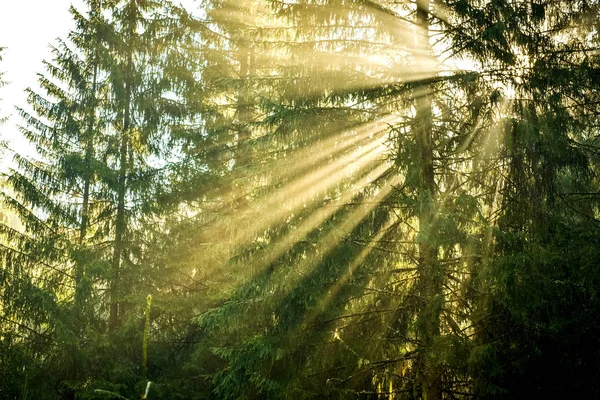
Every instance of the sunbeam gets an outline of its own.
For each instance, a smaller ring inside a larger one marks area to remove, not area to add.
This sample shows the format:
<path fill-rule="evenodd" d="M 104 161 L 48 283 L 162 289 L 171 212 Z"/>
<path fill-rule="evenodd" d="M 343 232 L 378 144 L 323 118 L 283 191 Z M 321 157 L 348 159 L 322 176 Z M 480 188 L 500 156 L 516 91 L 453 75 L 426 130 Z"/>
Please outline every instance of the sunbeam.
<path fill-rule="evenodd" d="M 377 230 L 369 239 L 370 244 L 365 245 L 359 254 L 349 264 L 344 266 L 344 271 L 342 274 L 328 290 L 325 296 L 321 299 L 317 308 L 311 312 L 307 313 L 304 317 L 303 323 L 299 325 L 298 329 L 310 329 L 322 312 L 326 310 L 337 294 L 344 286 L 348 280 L 352 277 L 355 272 L 375 249 L 375 244 L 386 234 L 388 229 L 394 224 L 396 218 L 395 216 L 391 216 L 386 223 Z"/>
<path fill-rule="evenodd" d="M 309 279 L 309 276 L 318 265 L 319 261 L 339 245 L 342 241 L 347 240 L 350 234 L 369 214 L 374 209 L 379 206 L 380 202 L 387 197 L 396 186 L 401 183 L 402 178 L 398 176 L 393 176 L 381 187 L 376 189 L 374 194 L 365 198 L 354 210 L 348 210 L 347 214 L 339 221 L 334 222 L 329 232 L 316 243 L 316 247 L 312 253 L 307 255 L 294 265 L 285 279 L 285 290 L 290 291 L 297 286 L 298 282 L 302 279 Z"/>

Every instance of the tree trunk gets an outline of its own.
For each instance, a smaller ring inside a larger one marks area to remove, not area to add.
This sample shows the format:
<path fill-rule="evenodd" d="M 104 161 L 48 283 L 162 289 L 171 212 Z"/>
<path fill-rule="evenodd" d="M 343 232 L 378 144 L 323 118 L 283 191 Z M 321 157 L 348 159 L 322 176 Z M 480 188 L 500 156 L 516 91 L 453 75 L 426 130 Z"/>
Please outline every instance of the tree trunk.
<path fill-rule="evenodd" d="M 78 250 L 82 250 L 87 233 L 87 229 L 89 217 L 89 211 L 90 189 L 92 178 L 92 169 L 90 165 L 92 161 L 94 148 L 93 144 L 95 117 L 97 102 L 97 98 L 96 93 L 97 89 L 98 59 L 94 54 L 93 59 L 93 71 L 90 103 L 85 106 L 88 107 L 88 121 L 85 134 L 84 177 L 84 188 L 81 212 L 81 223 L 79 231 Z M 83 318 L 83 304 L 84 300 L 81 285 L 85 273 L 84 260 L 80 252 L 75 260 L 75 269 L 74 273 L 75 279 L 74 308 L 75 318 L 74 329 L 78 338 L 81 333 L 84 325 Z M 80 372 L 80 363 L 78 357 L 78 352 L 73 351 L 71 356 L 72 368 L 70 380 L 75 382 L 79 380 Z M 73 400 L 76 398 L 76 391 L 69 388 L 66 392 L 66 399 Z M 94 8 L 92 11 L 93 15 L 98 11 Z"/>
<path fill-rule="evenodd" d="M 248 200 L 244 182 L 247 178 L 247 168 L 251 162 L 250 149 L 248 142 L 251 136 L 251 131 L 248 126 L 252 119 L 252 111 L 250 95 L 249 96 L 251 70 L 254 58 L 254 50 L 246 40 L 240 40 L 239 45 L 238 54 L 240 65 L 236 110 L 238 115 L 237 144 L 235 154 L 234 190 L 234 208 L 241 211 L 248 209 Z"/>
<path fill-rule="evenodd" d="M 418 335 L 423 347 L 418 364 L 420 368 L 422 397 L 427 400 L 441 399 L 442 393 L 441 371 L 434 359 L 432 352 L 432 348 L 436 338 L 440 336 L 440 319 L 443 303 L 442 282 L 443 276 L 438 259 L 438 249 L 432 242 L 433 231 L 432 227 L 435 217 L 435 195 L 436 191 L 433 159 L 432 126 L 432 106 L 431 89 L 429 84 L 424 83 L 415 90 L 416 119 L 415 138 L 419 150 L 420 160 L 419 205 L 419 234 L 420 238 L 419 249 L 419 279 L 418 283 L 421 298 L 419 312 Z M 430 0 L 418 0 L 417 5 L 417 36 L 416 40 L 417 48 L 417 61 L 422 61 L 423 65 L 418 64 L 417 69 L 429 65 L 429 14 Z"/>
<path fill-rule="evenodd" d="M 83 199 L 81 213 L 82 213 L 78 244 L 80 248 L 82 247 L 86 236 L 89 217 L 89 209 L 90 189 L 92 177 L 92 169 L 90 165 L 93 158 L 93 133 L 95 121 L 97 80 L 98 67 L 96 59 L 94 61 L 94 67 L 92 87 L 92 95 L 88 125 L 86 132 L 86 149 L 84 158 L 85 164 Z M 82 260 L 77 260 L 75 275 L 75 308 L 78 321 L 82 313 L 83 301 L 79 285 L 85 273 L 84 268 L 82 264 Z"/>
<path fill-rule="evenodd" d="M 129 141 L 128 139 L 130 126 L 131 90 L 131 81 L 132 55 L 129 51 L 126 70 L 125 94 L 123 123 L 123 127 L 119 152 L 120 160 L 117 195 L 117 211 L 115 227 L 115 238 L 113 250 L 112 269 L 110 289 L 110 306 L 109 327 L 113 330 L 118 326 L 119 320 L 119 294 L 121 261 L 124 244 L 123 239 L 126 228 L 125 213 L 125 202 L 127 183 Z"/>

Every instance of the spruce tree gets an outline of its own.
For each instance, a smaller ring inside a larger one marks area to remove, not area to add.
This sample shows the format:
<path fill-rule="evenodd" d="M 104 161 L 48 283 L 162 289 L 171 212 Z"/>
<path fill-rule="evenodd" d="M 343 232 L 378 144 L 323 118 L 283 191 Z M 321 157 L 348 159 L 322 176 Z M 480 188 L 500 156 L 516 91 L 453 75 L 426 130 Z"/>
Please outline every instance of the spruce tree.
<path fill-rule="evenodd" d="M 390 41 L 408 53 L 393 67 L 413 67 L 413 73 L 399 74 L 395 68 L 370 82 L 356 74 L 358 90 L 331 88 L 323 83 L 334 76 L 319 69 L 287 68 L 282 76 L 291 80 L 300 91 L 279 85 L 280 97 L 269 118 L 280 123 L 275 132 L 281 133 L 292 127 L 294 114 L 305 126 L 297 131 L 308 145 L 319 143 L 318 128 L 313 140 L 306 125 L 306 116 L 316 119 L 321 113 L 331 120 L 350 122 L 353 114 L 376 117 L 393 109 L 392 135 L 398 141 L 394 158 L 401 184 L 388 196 L 369 198 L 369 191 L 385 188 L 390 174 L 351 200 L 368 211 L 364 222 L 344 224 L 356 210 L 335 213 L 307 231 L 306 237 L 294 234 L 292 228 L 304 233 L 302 221 L 320 213 L 312 207 L 285 222 L 291 229 L 271 224 L 267 236 L 256 232 L 266 255 L 252 254 L 251 246 L 243 253 L 245 265 L 262 267 L 248 283 L 244 283 L 225 304 L 201 317 L 202 326 L 238 326 L 244 315 L 264 315 L 241 329 L 232 329 L 217 354 L 229 362 L 228 368 L 216 376 L 216 393 L 225 396 L 250 396 L 257 394 L 281 396 L 288 391 L 307 397 L 335 393 L 346 396 L 379 391 L 378 386 L 391 387 L 391 393 L 412 393 L 417 397 L 439 398 L 443 393 L 464 390 L 468 378 L 466 361 L 471 347 L 470 276 L 476 273 L 490 220 L 478 217 L 494 203 L 493 187 L 478 188 L 478 180 L 489 171 L 486 155 L 491 135 L 477 130 L 494 126 L 492 119 L 497 111 L 501 94 L 487 83 L 483 74 L 439 71 L 429 49 L 428 27 L 462 21 L 461 9 L 444 21 L 432 13 L 428 2 L 420 2 L 414 9 L 391 5 L 387 7 L 368 2 L 317 4 L 309 3 L 273 6 L 296 31 L 297 42 L 316 46 L 298 49 L 304 64 L 310 55 L 318 56 L 323 43 L 353 42 L 355 31 L 342 39 L 334 22 L 348 13 L 347 27 L 365 21 L 374 22 L 364 29 L 376 29 L 372 40 Z M 504 37 L 497 43 L 486 37 L 481 48 L 469 47 L 462 52 L 474 58 L 497 54 L 504 58 L 487 60 L 494 65 L 511 62 Z M 330 321 L 318 335 L 307 334 L 305 343 L 300 337 L 315 320 Z M 339 223 L 348 233 L 347 239 L 340 244 L 325 225 Z M 282 365 L 305 366 L 304 375 L 316 379 L 300 381 Z M 356 40 L 364 55 L 370 54 L 369 40 Z M 472 30 L 485 30 L 489 21 L 474 20 Z M 341 73 L 350 87 L 353 83 L 346 69 Z M 265 314 L 250 305 L 254 303 L 269 310 Z M 448 39 L 458 43 L 465 38 L 457 35 Z M 371 211 L 366 204 L 382 202 Z M 354 108 L 345 106 L 346 102 L 360 104 Z M 366 338 L 380 336 L 379 343 Z M 320 349 L 315 357 L 308 349 Z M 252 375 L 249 386 L 242 382 Z M 334 38 L 327 38 L 329 27 Z M 288 43 L 280 38 L 279 47 Z"/>
<path fill-rule="evenodd" d="M 597 190 L 594 174 L 596 160 L 594 137 L 595 116 L 593 94 L 590 90 L 596 83 L 589 73 L 597 61 L 589 52 L 596 44 L 587 34 L 597 19 L 596 6 L 581 2 L 558 3 L 540 2 L 529 9 L 528 18 L 521 21 L 522 36 L 536 39 L 521 42 L 523 73 L 517 78 L 511 74 L 516 94 L 511 101 L 503 132 L 504 142 L 501 148 L 505 162 L 503 184 L 499 189 L 502 198 L 494 238 L 494 254 L 485 271 L 488 287 L 481 298 L 478 336 L 474 353 L 475 393 L 487 398 L 562 396 L 593 396 L 599 391 L 586 372 L 595 368 L 595 361 L 584 355 L 596 349 L 593 332 L 586 329 L 574 338 L 567 327 L 593 325 L 597 317 L 595 301 L 589 295 L 590 288 L 584 282 L 594 282 L 596 278 L 586 266 L 589 255 L 593 257 L 598 232 L 595 222 L 595 200 L 586 194 Z M 589 310 L 585 317 L 572 309 L 574 302 Z M 553 32 L 563 32 L 564 38 L 558 38 Z M 540 20 L 547 27 L 539 30 Z"/>
<path fill-rule="evenodd" d="M 134 312 L 125 313 L 125 303 L 136 304 L 136 296 L 146 296 L 148 291 L 137 278 L 147 272 L 141 269 L 134 271 L 130 266 L 142 257 L 144 235 L 132 236 L 132 224 L 141 225 L 145 214 L 152 221 L 158 209 L 152 198 L 165 180 L 166 165 L 151 165 L 165 159 L 165 146 L 171 142 L 169 128 L 178 119 L 185 118 L 187 106 L 180 103 L 191 73 L 181 47 L 186 35 L 180 9 L 158 2 L 90 2 L 85 16 L 71 7 L 77 30 L 54 48 L 54 60 L 46 63 L 48 75 L 40 75 L 39 81 L 44 95 L 28 89 L 31 111 L 18 109 L 26 123 L 21 132 L 36 146 L 37 158 L 15 155 L 18 167 L 6 177 L 16 195 L 3 194 L 4 202 L 15 211 L 25 226 L 24 234 L 4 225 L 2 232 L 8 245 L 3 247 L 3 256 L 8 270 L 4 314 L 24 329 L 29 329 L 38 342 L 45 337 L 44 346 L 59 345 L 45 348 L 43 355 L 55 354 L 50 359 L 60 371 L 42 382 L 55 386 L 68 397 L 84 390 L 89 393 L 95 389 L 132 390 L 137 364 L 135 353 L 121 351 L 119 347 L 135 343 L 142 333 L 129 329 L 116 336 L 105 336 L 105 322 L 113 331 Z M 108 344 L 115 358 L 100 361 L 93 353 Z M 108 300 L 102 293 L 104 284 L 110 287 Z M 125 284 L 131 290 L 132 298 L 125 299 Z M 92 375 L 94 384 L 82 388 Z M 94 343 L 84 349 L 78 342 Z M 123 273 L 123 258 L 130 267 Z M 40 381 L 40 393 L 46 389 Z M 103 310 L 109 311 L 106 319 Z"/>
<path fill-rule="evenodd" d="M 20 131 L 36 147 L 36 157 L 27 157 L 14 153 L 16 168 L 5 177 L 14 195 L 3 193 L 4 203 L 17 214 L 24 227 L 23 233 L 5 225 L 2 232 L 9 246 L 4 248 L 5 263 L 13 272 L 6 286 L 11 288 L 6 309 L 18 323 L 30 329 L 37 341 L 46 336 L 46 346 L 59 342 L 61 346 L 45 348 L 47 353 L 55 353 L 51 359 L 61 373 L 51 378 L 50 382 L 41 379 L 38 389 L 43 392 L 53 379 L 58 382 L 60 390 L 71 396 L 82 366 L 83 351 L 79 351 L 81 338 L 93 317 L 93 276 L 87 276 L 85 270 L 87 265 L 93 264 L 94 245 L 103 239 L 96 223 L 90 223 L 91 216 L 102 214 L 103 204 L 97 179 L 102 170 L 98 152 L 104 145 L 100 132 L 103 123 L 98 105 L 102 95 L 102 83 L 99 73 L 99 61 L 102 50 L 100 38 L 104 21 L 99 11 L 99 5 L 92 1 L 86 14 L 82 15 L 75 8 L 70 9 L 77 26 L 66 41 L 60 40 L 53 49 L 53 60 L 45 63 L 47 75 L 40 74 L 38 80 L 42 93 L 27 89 L 30 109 L 17 109 L 26 123 Z M 46 331 L 41 337 L 38 331 L 41 324 L 47 325 Z"/>

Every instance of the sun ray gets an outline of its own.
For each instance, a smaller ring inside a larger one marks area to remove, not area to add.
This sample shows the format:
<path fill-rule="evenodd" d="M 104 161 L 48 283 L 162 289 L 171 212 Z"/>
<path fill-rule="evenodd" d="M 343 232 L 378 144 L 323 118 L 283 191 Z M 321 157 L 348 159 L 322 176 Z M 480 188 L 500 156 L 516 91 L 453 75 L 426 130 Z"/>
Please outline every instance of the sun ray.
<path fill-rule="evenodd" d="M 347 266 L 344 273 L 339 277 L 335 284 L 331 286 L 319 304 L 319 307 L 306 315 L 302 324 L 300 324 L 298 328 L 301 326 L 308 328 L 314 324 L 321 312 L 327 308 L 329 304 L 352 276 L 356 270 L 375 249 L 374 245 L 365 245 L 357 257 L 352 260 Z M 393 214 L 384 225 L 379 228 L 376 233 L 369 238 L 369 243 L 377 243 L 386 234 L 388 229 L 394 224 L 396 218 Z"/>
<path fill-rule="evenodd" d="M 236 217 L 239 220 L 245 219 L 250 214 L 263 216 L 261 220 L 253 222 L 251 228 L 238 230 L 239 237 L 235 239 L 235 243 L 244 243 L 266 228 L 293 213 L 318 201 L 319 195 L 328 191 L 355 173 L 368 167 L 382 157 L 382 153 L 385 148 L 386 135 L 382 135 L 360 149 L 359 148 L 324 167 L 309 173 L 289 183 L 279 191 L 270 194 L 262 201 L 258 201 L 255 207 L 247 212 L 238 213 Z M 274 209 L 286 210 L 282 215 L 271 213 Z"/>
<path fill-rule="evenodd" d="M 356 194 L 361 192 L 368 186 L 388 173 L 390 167 L 387 163 L 383 163 L 352 184 L 352 190 L 347 190 L 339 197 L 325 206 L 320 207 L 308 215 L 304 221 L 294 229 L 293 233 L 289 234 L 282 238 L 270 244 L 271 246 L 270 250 L 251 266 L 252 269 L 259 269 L 273 262 L 298 242 L 302 240 L 312 231 L 321 225 L 342 207 L 352 200 Z"/>
<path fill-rule="evenodd" d="M 367 8 L 362 7 L 362 16 L 351 11 L 360 4 L 338 6 L 330 5 L 323 7 L 318 5 L 304 6 L 302 11 L 328 23 L 313 28 L 310 38 L 302 39 L 300 21 L 291 22 L 288 18 L 274 14 L 272 9 L 255 1 L 228 1 L 217 9 L 211 11 L 209 16 L 215 22 L 231 27 L 233 34 L 228 40 L 236 42 L 236 47 L 252 49 L 256 63 L 255 70 L 257 78 L 286 79 L 279 73 L 293 70 L 294 80 L 300 83 L 298 94 L 305 96 L 322 92 L 377 87 L 384 83 L 413 82 L 437 76 L 440 70 L 439 62 L 434 58 L 428 57 L 429 49 L 421 47 L 415 36 L 419 28 L 410 18 L 410 10 L 405 7 L 392 10 L 372 1 L 366 2 Z M 250 41 L 236 37 L 238 31 L 253 31 L 254 39 Z M 352 21 L 352 30 L 345 24 L 336 24 L 338 19 Z M 290 11 L 295 5 L 289 4 L 283 7 Z M 271 38 L 275 32 L 279 36 L 276 40 Z"/>
<path fill-rule="evenodd" d="M 285 285 L 289 291 L 298 284 L 300 280 L 309 276 L 317 265 L 319 258 L 329 253 L 340 244 L 343 240 L 347 239 L 348 235 L 379 205 L 403 179 L 397 175 L 390 178 L 386 184 L 377 190 L 375 194 L 361 202 L 355 211 L 350 212 L 329 231 L 324 237 L 320 239 L 315 250 L 293 266 L 293 276 L 286 276 Z"/>
<path fill-rule="evenodd" d="M 302 154 L 300 155 L 303 160 L 298 167 L 292 166 L 289 172 L 282 168 L 289 164 L 284 158 L 281 163 L 282 176 L 278 177 L 281 181 L 295 172 L 301 172 L 282 187 L 274 191 L 270 191 L 266 194 L 253 200 L 255 208 L 244 213 L 238 213 L 235 218 L 240 219 L 246 218 L 248 213 L 255 215 L 266 214 L 275 207 L 279 209 L 285 209 L 287 213 L 292 213 L 318 200 L 318 195 L 326 192 L 350 176 L 368 168 L 379 159 L 384 157 L 387 137 L 385 128 L 375 132 L 369 130 L 374 124 L 366 124 L 359 132 L 357 136 L 349 139 L 350 143 L 338 144 L 337 136 L 326 140 L 326 143 L 332 146 L 334 150 L 325 151 L 316 159 L 322 163 L 329 162 L 323 166 Z M 255 226 L 255 231 L 260 231 L 275 221 L 272 216 L 267 218 L 265 222 Z M 345 153 L 332 161 L 327 160 L 339 153 Z M 360 141 L 369 140 L 357 146 Z M 315 168 L 308 169 L 312 164 Z M 226 198 L 226 194 L 222 196 Z"/>
<path fill-rule="evenodd" d="M 348 189 L 344 190 L 338 197 L 320 206 L 312 207 L 313 209 L 292 232 L 269 243 L 269 250 L 253 260 L 247 267 L 251 272 L 249 276 L 254 276 L 281 256 L 299 242 L 305 239 L 308 234 L 320 226 L 341 208 L 345 206 L 351 201 L 353 197 L 362 192 L 370 185 L 377 181 L 390 172 L 390 166 L 388 162 L 383 162 L 374 168 L 361 176 L 357 174 L 358 178 L 350 184 Z M 253 231 L 249 232 L 245 232 L 245 240 L 248 242 L 255 238 L 256 232 Z M 289 218 L 292 214 L 286 212 L 283 217 Z M 212 277 L 217 272 L 213 271 L 207 276 Z M 323 201 L 323 197 L 321 199 L 317 201 Z M 264 226 L 263 230 L 268 229 Z"/>

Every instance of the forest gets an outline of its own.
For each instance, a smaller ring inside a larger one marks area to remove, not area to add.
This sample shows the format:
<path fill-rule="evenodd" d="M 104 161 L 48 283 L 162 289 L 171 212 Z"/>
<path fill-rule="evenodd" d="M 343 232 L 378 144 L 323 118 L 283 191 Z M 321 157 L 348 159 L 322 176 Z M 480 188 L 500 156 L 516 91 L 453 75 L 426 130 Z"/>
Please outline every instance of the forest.
<path fill-rule="evenodd" d="M 19 131 L 31 148 L 13 148 L 0 140 L 0 155 L 7 164 L 0 177 L 0 399 L 274 399 L 471 399 L 600 398 L 600 0 L 196 0 L 191 8 L 166 0 L 83 0 L 84 7 L 70 7 L 74 29 L 49 44 L 52 50 L 23 104 L 0 101 L 0 115 L 18 114 Z"/>

